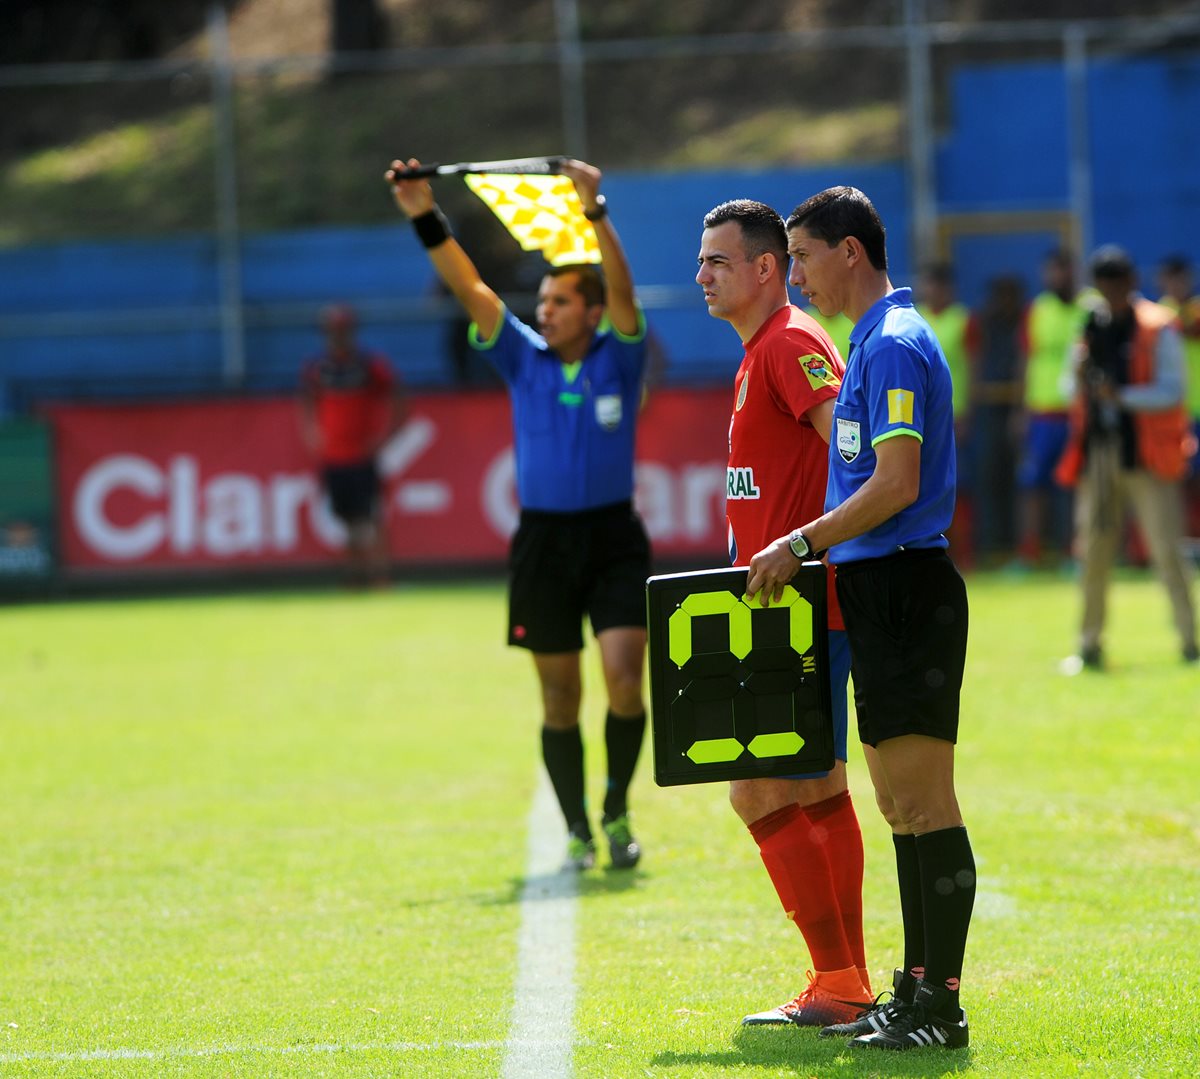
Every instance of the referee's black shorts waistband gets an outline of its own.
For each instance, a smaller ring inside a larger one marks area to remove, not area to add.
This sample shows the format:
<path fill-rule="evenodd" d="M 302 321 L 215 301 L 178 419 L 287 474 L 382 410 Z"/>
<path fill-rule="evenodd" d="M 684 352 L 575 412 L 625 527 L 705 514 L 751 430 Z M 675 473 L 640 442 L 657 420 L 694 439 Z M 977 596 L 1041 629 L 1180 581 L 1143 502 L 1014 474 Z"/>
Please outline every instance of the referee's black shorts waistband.
<path fill-rule="evenodd" d="M 556 511 L 524 508 L 519 509 L 521 519 L 529 522 L 546 521 L 584 521 L 611 516 L 632 514 L 633 508 L 631 499 L 579 510 Z"/>
<path fill-rule="evenodd" d="M 835 573 L 850 573 L 875 568 L 891 562 L 928 559 L 941 556 L 949 558 L 946 547 L 900 548 L 888 555 L 836 563 Z"/>

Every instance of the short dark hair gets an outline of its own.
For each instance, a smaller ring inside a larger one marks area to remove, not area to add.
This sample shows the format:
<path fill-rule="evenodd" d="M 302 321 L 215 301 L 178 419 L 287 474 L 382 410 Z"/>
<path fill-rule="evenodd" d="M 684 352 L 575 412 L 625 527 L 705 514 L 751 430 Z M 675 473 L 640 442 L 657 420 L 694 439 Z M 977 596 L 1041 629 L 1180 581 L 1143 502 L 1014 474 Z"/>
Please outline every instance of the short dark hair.
<path fill-rule="evenodd" d="M 721 203 L 706 214 L 702 225 L 706 229 L 714 228 L 733 220 L 740 226 L 743 236 L 744 253 L 749 260 L 765 253 L 774 254 L 785 275 L 788 263 L 786 231 L 782 217 L 772 207 L 759 201 L 747 199 L 737 199 Z"/>
<path fill-rule="evenodd" d="M 1163 258 L 1160 264 L 1160 272 L 1170 275 L 1177 275 L 1190 274 L 1192 270 L 1191 263 L 1186 255 L 1179 253 L 1173 253 Z"/>
<path fill-rule="evenodd" d="M 1069 249 L 1062 247 L 1057 247 L 1049 250 L 1044 257 L 1044 263 L 1053 264 L 1069 269 L 1074 270 L 1075 264 L 1074 254 Z"/>
<path fill-rule="evenodd" d="M 576 289 L 583 296 L 586 306 L 605 305 L 606 291 L 604 280 L 600 270 L 592 263 L 573 263 L 549 267 L 543 276 L 556 278 L 569 273 L 577 274 Z"/>
<path fill-rule="evenodd" d="M 1093 278 L 1103 280 L 1116 280 L 1131 279 L 1134 275 L 1134 266 L 1131 258 L 1125 249 L 1115 244 L 1107 244 L 1097 249 L 1092 256 L 1090 267 Z"/>
<path fill-rule="evenodd" d="M 786 228 L 802 227 L 813 236 L 823 240 L 832 247 L 851 235 L 861 243 L 873 268 L 880 271 L 887 271 L 886 230 L 875 208 L 867 196 L 857 188 L 846 186 L 835 186 L 818 193 L 796 207 L 787 219 Z"/>
<path fill-rule="evenodd" d="M 930 281 L 942 285 L 951 286 L 955 284 L 955 273 L 953 265 L 947 261 L 937 261 L 927 265 L 924 270 L 924 275 Z"/>

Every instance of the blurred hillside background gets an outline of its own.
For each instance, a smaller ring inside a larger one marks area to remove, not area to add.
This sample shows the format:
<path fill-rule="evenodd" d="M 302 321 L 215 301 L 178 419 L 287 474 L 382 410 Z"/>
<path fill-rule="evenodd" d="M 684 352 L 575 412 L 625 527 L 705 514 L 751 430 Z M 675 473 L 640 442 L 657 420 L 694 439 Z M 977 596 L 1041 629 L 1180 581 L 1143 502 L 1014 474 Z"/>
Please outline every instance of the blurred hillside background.
<path fill-rule="evenodd" d="M 13 510 L 0 485 L 0 520 L 67 520 L 74 511 L 50 455 L 49 417 L 57 406 L 291 395 L 301 362 L 318 348 L 317 313 L 332 300 L 358 308 L 363 342 L 386 353 L 415 392 L 496 388 L 484 364 L 463 348 L 463 325 L 391 200 L 381 174 L 394 155 L 452 162 L 568 152 L 599 164 L 656 342 L 655 382 L 674 388 L 724 387 L 737 360 L 728 335 L 707 316 L 692 279 L 701 216 L 719 200 L 757 197 L 785 211 L 822 186 L 849 182 L 869 192 L 887 221 L 894 281 L 909 284 L 934 259 L 954 264 L 961 300 L 978 312 L 1003 293 L 1019 305 L 1040 289 L 1039 263 L 1050 248 L 1067 246 L 1079 261 L 1101 241 L 1127 245 L 1152 292 L 1156 264 L 1168 254 L 1200 255 L 1200 2 L 1094 0 L 756 0 L 735 6 L 718 0 L 226 0 L 61 0 L 0 2 L 0 401 L 0 440 L 13 474 L 37 477 L 36 510 Z M 458 179 L 444 179 L 437 192 L 468 249 L 517 313 L 527 313 L 542 265 L 539 255 L 518 255 L 511 239 Z M 1015 401 L 1015 358 L 994 392 Z"/>

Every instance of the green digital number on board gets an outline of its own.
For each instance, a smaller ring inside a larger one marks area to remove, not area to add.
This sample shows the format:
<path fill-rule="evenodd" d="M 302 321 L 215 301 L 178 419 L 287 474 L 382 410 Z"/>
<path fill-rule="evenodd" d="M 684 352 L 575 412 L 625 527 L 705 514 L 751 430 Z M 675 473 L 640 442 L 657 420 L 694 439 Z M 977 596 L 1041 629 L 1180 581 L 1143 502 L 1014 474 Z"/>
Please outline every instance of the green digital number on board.
<path fill-rule="evenodd" d="M 754 611 L 764 609 L 756 596 L 737 596 L 727 590 L 692 593 L 684 598 L 668 620 L 668 656 L 678 669 L 682 669 L 693 656 L 692 619 L 700 616 L 725 615 L 728 623 L 729 652 L 739 660 L 747 659 L 754 647 Z M 795 730 L 757 735 L 746 746 L 734 736 L 695 740 L 682 752 L 694 763 L 700 765 L 734 762 L 745 750 L 758 759 L 796 755 L 805 744 L 804 738 Z M 813 645 L 813 611 L 811 603 L 788 584 L 774 608 L 788 608 L 789 626 L 788 640 L 792 650 L 803 657 Z"/>

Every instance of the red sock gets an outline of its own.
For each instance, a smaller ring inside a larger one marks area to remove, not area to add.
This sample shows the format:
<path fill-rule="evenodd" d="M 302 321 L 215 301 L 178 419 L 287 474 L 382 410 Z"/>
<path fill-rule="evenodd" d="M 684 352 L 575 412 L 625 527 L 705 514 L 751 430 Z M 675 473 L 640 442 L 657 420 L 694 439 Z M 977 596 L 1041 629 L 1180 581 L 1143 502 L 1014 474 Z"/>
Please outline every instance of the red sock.
<path fill-rule="evenodd" d="M 864 850 L 860 826 L 849 791 L 844 791 L 823 801 L 803 808 L 814 828 L 814 835 L 817 841 L 824 844 L 841 915 L 844 933 L 856 966 L 861 970 L 867 970 L 863 932 L 862 896 L 864 865 Z"/>
<path fill-rule="evenodd" d="M 785 910 L 804 936 L 816 971 L 837 971 L 856 966 L 844 929 L 832 872 L 824 843 L 818 842 L 806 813 L 799 805 L 791 805 L 769 814 L 748 826 L 760 849 L 760 854 Z"/>

